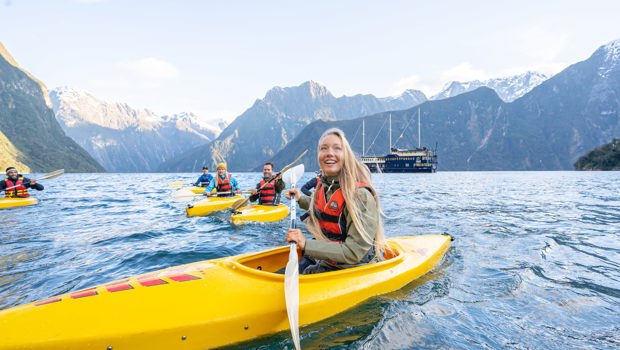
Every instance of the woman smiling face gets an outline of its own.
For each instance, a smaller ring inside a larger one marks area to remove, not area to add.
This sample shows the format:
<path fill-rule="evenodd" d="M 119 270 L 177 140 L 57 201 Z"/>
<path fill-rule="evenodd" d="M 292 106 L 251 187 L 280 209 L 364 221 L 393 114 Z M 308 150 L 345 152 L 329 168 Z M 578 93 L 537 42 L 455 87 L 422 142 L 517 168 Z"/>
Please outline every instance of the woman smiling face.
<path fill-rule="evenodd" d="M 343 156 L 344 156 L 342 140 L 336 134 L 329 134 L 322 139 L 319 145 L 318 158 L 320 167 L 323 173 L 328 176 L 338 176 L 344 163 Z"/>

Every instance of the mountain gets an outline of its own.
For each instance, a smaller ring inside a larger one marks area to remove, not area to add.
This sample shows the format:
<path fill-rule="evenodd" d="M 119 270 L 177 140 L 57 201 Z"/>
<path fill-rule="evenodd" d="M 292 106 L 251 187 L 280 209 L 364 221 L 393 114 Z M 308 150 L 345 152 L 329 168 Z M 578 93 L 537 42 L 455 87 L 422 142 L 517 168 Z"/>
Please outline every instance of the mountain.
<path fill-rule="evenodd" d="M 617 171 L 620 170 L 620 138 L 617 138 L 606 144 L 596 148 L 578 159 L 574 165 L 576 170 L 613 170 Z"/>
<path fill-rule="evenodd" d="M 570 170 L 577 159 L 586 152 L 620 135 L 620 39 L 599 48 L 586 60 L 572 65 L 534 88 L 523 96 L 510 103 L 503 101 L 494 90 L 484 87 L 446 99 L 429 101 L 420 105 L 422 145 L 433 147 L 438 142 L 439 169 L 448 171 L 483 170 Z M 296 138 L 271 159 L 284 163 L 295 158 L 300 150 L 307 148 L 311 151 L 307 156 L 309 170 L 316 170 L 316 143 L 320 134 L 327 128 L 333 126 L 341 127 L 349 136 L 352 145 L 359 154 L 362 150 L 361 141 L 357 136 L 361 120 L 309 124 Z M 391 112 L 393 130 L 405 133 L 396 146 L 403 149 L 417 146 L 417 132 L 405 123 L 417 117 L 418 108 Z M 385 154 L 388 148 L 387 133 L 380 137 L 367 130 L 378 130 L 385 133 L 388 112 L 366 117 L 367 141 L 374 138 L 378 140 L 376 144 L 366 145 L 367 154 Z"/>
<path fill-rule="evenodd" d="M 0 158 L 2 169 L 10 165 L 16 166 L 21 173 L 37 172 L 48 172 L 55 169 L 64 168 L 66 172 L 100 172 L 105 171 L 89 154 L 70 138 L 66 136 L 54 116 L 46 87 L 38 80 L 22 69 L 18 65 L 0 42 Z"/>
<path fill-rule="evenodd" d="M 496 91 L 500 98 L 507 102 L 511 102 L 524 95 L 535 87 L 539 85 L 544 81 L 548 79 L 548 76 L 535 72 L 529 71 L 523 74 L 506 77 L 490 79 L 485 81 L 480 81 L 476 80 L 468 82 L 458 82 L 454 81 L 449 83 L 437 94 L 429 98 L 432 100 L 438 100 L 456 96 L 463 93 L 471 91 L 483 86 L 488 87 Z"/>
<path fill-rule="evenodd" d="M 220 129 L 202 122 L 195 114 L 183 113 L 170 116 L 158 116 L 147 109 L 134 109 L 123 103 L 110 103 L 102 101 L 85 91 L 63 87 L 51 91 L 50 95 L 57 120 L 68 135 L 84 148 L 110 172 L 155 172 L 160 163 L 174 158 L 191 148 L 211 142 L 219 134 Z"/>
<path fill-rule="evenodd" d="M 421 91 L 409 90 L 397 97 L 379 98 L 372 95 L 362 95 L 335 97 L 323 86 L 311 80 L 296 87 L 275 87 L 268 91 L 263 99 L 256 100 L 255 104 L 237 118 L 210 144 L 193 149 L 181 157 L 162 164 L 160 171 L 189 171 L 196 162 L 205 162 L 210 165 L 225 161 L 231 171 L 250 171 L 262 166 L 263 162 L 272 157 L 297 135 L 308 124 L 317 120 L 347 120 L 383 111 L 405 109 L 425 101 L 426 97 Z"/>

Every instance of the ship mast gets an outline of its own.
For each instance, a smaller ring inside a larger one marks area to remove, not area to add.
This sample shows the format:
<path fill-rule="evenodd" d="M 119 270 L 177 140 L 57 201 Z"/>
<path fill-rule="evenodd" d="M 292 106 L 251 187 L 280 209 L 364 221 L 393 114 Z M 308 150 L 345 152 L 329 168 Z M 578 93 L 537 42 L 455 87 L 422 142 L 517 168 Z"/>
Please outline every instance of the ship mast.
<path fill-rule="evenodd" d="M 362 123 L 362 155 L 364 158 L 365 154 L 365 121 L 363 118 Z"/>
<path fill-rule="evenodd" d="M 389 155 L 392 151 L 392 133 L 391 135 L 392 130 L 391 117 L 391 112 L 389 115 L 389 146 L 388 153 Z"/>
<path fill-rule="evenodd" d="M 421 148 L 421 144 L 420 123 L 420 108 L 418 108 L 418 148 Z"/>

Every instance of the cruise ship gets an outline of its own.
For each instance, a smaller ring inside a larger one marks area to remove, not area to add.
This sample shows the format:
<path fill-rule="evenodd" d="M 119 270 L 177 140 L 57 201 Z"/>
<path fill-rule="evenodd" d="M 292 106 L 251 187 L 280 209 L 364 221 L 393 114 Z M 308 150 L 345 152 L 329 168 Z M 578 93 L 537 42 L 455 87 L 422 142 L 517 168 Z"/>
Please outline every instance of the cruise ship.
<path fill-rule="evenodd" d="M 437 170 L 437 146 L 433 149 L 420 146 L 420 111 L 418 108 L 418 147 L 414 149 L 401 149 L 390 147 L 390 152 L 383 156 L 368 156 L 364 155 L 359 159 L 368 167 L 371 172 L 380 173 L 435 173 Z M 390 128 L 390 146 L 391 144 L 391 115 L 389 116 Z M 363 135 L 366 133 L 363 130 Z"/>
<path fill-rule="evenodd" d="M 389 154 L 382 156 L 367 156 L 361 157 L 361 161 L 368 167 L 371 172 L 392 173 L 435 173 L 437 170 L 437 156 L 436 151 L 425 147 L 412 149 L 402 149 L 392 148 Z"/>

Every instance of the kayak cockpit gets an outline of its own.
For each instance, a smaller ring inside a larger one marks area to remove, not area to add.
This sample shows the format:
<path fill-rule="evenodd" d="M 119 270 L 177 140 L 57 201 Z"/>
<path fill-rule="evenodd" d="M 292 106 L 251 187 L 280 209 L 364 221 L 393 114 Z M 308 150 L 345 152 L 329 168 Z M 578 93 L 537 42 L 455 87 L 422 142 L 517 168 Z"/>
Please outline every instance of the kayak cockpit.
<path fill-rule="evenodd" d="M 281 274 L 288 261 L 289 253 L 289 247 L 281 247 L 256 254 L 252 254 L 239 257 L 239 258 L 234 261 L 242 268 L 250 270 Z M 390 249 L 386 249 L 384 253 L 384 261 L 391 260 L 398 256 L 402 253 L 398 246 L 390 244 Z"/>

